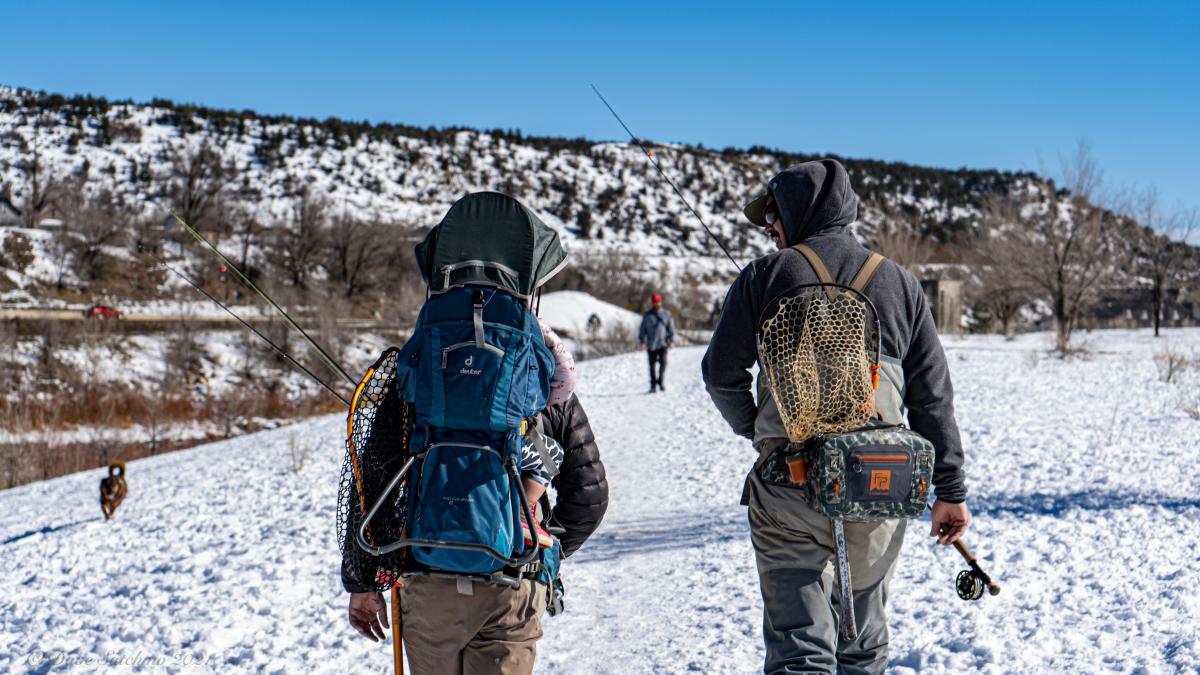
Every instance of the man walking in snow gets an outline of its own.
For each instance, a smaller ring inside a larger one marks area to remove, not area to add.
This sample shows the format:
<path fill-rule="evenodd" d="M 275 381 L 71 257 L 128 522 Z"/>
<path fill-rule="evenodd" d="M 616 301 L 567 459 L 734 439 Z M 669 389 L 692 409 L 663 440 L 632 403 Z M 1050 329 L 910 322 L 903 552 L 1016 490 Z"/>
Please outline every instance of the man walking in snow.
<path fill-rule="evenodd" d="M 754 469 L 747 478 L 742 502 L 747 506 L 764 607 L 765 672 L 883 673 L 887 667 L 888 643 L 885 603 L 906 527 L 905 519 L 844 524 L 859 634 L 851 643 L 840 640 L 834 598 L 832 521 L 810 507 L 805 490 L 767 482 Z M 753 441 L 760 457 L 767 457 L 789 441 L 765 378 L 758 378 L 757 399 L 751 392 L 760 312 L 773 298 L 800 285 L 818 283 L 814 269 L 794 246 L 802 242 L 817 253 L 836 282 L 847 286 L 870 254 L 846 228 L 856 220 L 858 201 L 845 170 L 836 160 L 823 160 L 793 165 L 770 180 L 764 194 L 746 205 L 745 215 L 771 238 L 778 251 L 750 262 L 731 286 L 701 368 L 711 398 L 734 432 Z M 901 267 L 886 260 L 864 290 L 878 312 L 882 336 L 881 377 L 875 409 L 886 422 L 902 423 L 906 410 L 909 427 L 932 442 L 936 451 L 931 535 L 947 546 L 961 537 L 969 522 L 961 445 L 953 411 L 952 389 L 945 357 L 919 282 Z"/>
<path fill-rule="evenodd" d="M 663 378 L 667 361 L 667 353 L 672 345 L 674 337 L 674 328 L 672 315 L 663 307 L 661 294 L 653 294 L 652 299 L 652 308 L 644 314 L 638 333 L 639 347 L 644 347 L 648 354 L 650 377 L 650 393 L 663 390 Z"/>
<path fill-rule="evenodd" d="M 402 595 L 404 645 L 413 675 L 529 675 L 533 670 L 537 642 L 542 636 L 541 620 L 547 604 L 547 588 L 542 584 L 526 578 L 519 588 L 483 583 L 458 584 L 456 579 L 416 575 L 405 580 Z M 564 402 L 548 406 L 542 414 L 544 434 L 558 441 L 565 453 L 557 475 L 551 481 L 557 497 L 551 513 L 551 525 L 562 528 L 559 538 L 564 558 L 578 550 L 601 522 L 608 505 L 608 483 L 589 421 L 577 397 L 573 394 Z M 358 592 L 371 586 L 354 577 L 355 570 L 344 563 L 342 569 L 343 586 L 350 592 L 349 622 L 360 634 L 372 640 L 382 640 L 388 627 L 388 610 L 380 592 Z"/>

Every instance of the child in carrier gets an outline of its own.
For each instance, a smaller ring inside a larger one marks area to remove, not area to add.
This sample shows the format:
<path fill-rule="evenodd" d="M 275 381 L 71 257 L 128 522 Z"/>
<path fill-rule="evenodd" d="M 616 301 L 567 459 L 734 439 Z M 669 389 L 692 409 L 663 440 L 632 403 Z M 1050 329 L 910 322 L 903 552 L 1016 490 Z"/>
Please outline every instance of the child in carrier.
<path fill-rule="evenodd" d="M 531 439 L 527 439 L 522 448 L 521 469 L 524 497 L 531 506 L 535 521 L 534 532 L 525 521 L 522 510 L 522 528 L 526 544 L 531 544 L 535 536 L 540 547 L 548 548 L 553 545 L 553 537 L 541 526 L 540 501 L 551 481 L 551 471 L 546 467 L 541 454 Z M 576 380 L 574 359 L 568 348 L 549 326 L 539 318 L 538 322 L 545 344 L 553 354 L 555 362 L 554 374 L 550 384 L 550 393 L 547 405 L 555 405 L 569 400 L 573 392 Z M 546 434 L 539 434 L 546 450 L 556 466 L 561 464 L 565 453 L 559 442 Z"/>

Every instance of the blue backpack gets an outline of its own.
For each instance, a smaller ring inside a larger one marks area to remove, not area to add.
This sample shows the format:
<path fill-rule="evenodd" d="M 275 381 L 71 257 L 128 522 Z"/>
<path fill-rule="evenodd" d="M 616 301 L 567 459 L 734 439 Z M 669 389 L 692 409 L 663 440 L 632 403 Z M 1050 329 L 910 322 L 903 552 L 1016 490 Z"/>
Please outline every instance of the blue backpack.
<path fill-rule="evenodd" d="M 521 511 L 531 524 L 535 521 L 523 497 L 519 468 L 522 440 L 528 421 L 546 406 L 554 364 L 553 355 L 544 343 L 537 320 L 522 300 L 500 288 L 470 285 L 452 288 L 431 296 L 420 312 L 413 335 L 397 356 L 395 385 L 400 398 L 414 403 L 415 423 L 408 448 L 409 458 L 360 527 L 360 545 L 377 555 L 408 547 L 413 560 L 430 571 L 464 575 L 492 575 L 508 567 L 522 567 L 538 556 L 537 544 L 525 545 L 520 524 Z M 407 476 L 407 537 L 383 546 L 367 546 L 363 534 L 389 492 Z"/>

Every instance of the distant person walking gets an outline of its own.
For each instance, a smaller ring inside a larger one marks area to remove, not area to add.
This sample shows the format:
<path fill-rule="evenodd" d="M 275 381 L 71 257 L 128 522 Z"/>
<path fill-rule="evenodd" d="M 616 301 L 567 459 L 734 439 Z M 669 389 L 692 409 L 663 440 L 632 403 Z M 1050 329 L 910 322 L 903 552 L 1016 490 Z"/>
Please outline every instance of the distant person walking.
<path fill-rule="evenodd" d="M 667 361 L 667 353 L 674 341 L 674 330 L 673 319 L 669 311 L 663 308 L 662 295 L 656 294 L 652 296 L 652 308 L 644 314 L 638 334 L 639 347 L 644 347 L 648 354 L 650 378 L 650 393 L 663 390 L 663 379 Z"/>

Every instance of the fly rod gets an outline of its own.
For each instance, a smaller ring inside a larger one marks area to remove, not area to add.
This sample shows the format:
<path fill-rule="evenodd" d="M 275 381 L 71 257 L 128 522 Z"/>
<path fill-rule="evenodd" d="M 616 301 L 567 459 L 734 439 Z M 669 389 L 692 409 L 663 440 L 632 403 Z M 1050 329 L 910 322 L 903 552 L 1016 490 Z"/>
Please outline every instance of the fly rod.
<path fill-rule="evenodd" d="M 292 319 L 285 310 L 276 303 L 240 270 L 237 266 L 206 238 L 176 214 L 172 213 L 168 219 L 168 223 L 173 220 L 179 223 L 192 237 L 215 254 L 243 283 L 271 306 L 293 328 L 314 348 L 325 364 L 352 386 L 356 386 L 357 382 L 339 365 L 328 354 L 311 336 Z"/>
<path fill-rule="evenodd" d="M 169 264 L 158 256 L 154 256 L 163 267 L 179 277 L 251 331 L 277 353 L 315 382 L 323 387 L 331 394 L 348 407 L 350 402 L 328 384 L 295 359 L 257 329 L 242 318 L 226 305 L 206 291 L 192 279 Z"/>
<path fill-rule="evenodd" d="M 733 256 L 722 241 L 709 227 L 704 220 L 676 185 L 667 175 L 653 154 L 631 130 L 600 92 L 593 83 L 591 87 L 613 116 L 629 135 L 631 139 L 642 151 L 644 155 L 656 169 L 662 178 L 668 183 L 690 212 L 695 216 L 709 236 L 716 242 L 726 256 L 740 273 L 742 267 Z"/>

